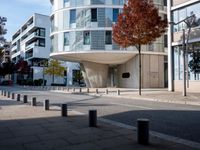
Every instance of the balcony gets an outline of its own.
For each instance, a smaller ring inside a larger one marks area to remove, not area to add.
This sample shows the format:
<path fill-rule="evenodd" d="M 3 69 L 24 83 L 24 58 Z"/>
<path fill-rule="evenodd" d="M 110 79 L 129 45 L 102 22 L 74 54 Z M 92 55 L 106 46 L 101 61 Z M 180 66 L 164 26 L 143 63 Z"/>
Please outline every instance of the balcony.
<path fill-rule="evenodd" d="M 12 47 L 11 51 L 13 51 L 17 50 L 17 45 L 16 45 Z"/>
<path fill-rule="evenodd" d="M 36 33 L 38 32 L 34 32 L 32 33 L 26 37 L 23 41 L 27 40 L 26 41 L 26 43 L 30 43 L 36 39 L 37 38 L 46 38 L 43 36 L 41 36 Z"/>
<path fill-rule="evenodd" d="M 31 59 L 29 58 L 33 57 L 33 52 L 29 52 L 25 54 L 25 59 Z"/>
<path fill-rule="evenodd" d="M 36 48 L 36 43 L 34 41 L 34 43 L 27 45 L 25 49 L 27 51 L 34 48 L 35 46 Z"/>

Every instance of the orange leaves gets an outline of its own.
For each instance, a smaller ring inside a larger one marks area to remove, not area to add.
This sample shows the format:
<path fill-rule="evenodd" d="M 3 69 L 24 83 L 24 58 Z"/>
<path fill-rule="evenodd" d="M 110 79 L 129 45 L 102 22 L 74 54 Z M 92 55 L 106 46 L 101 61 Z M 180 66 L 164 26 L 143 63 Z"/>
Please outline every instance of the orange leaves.
<path fill-rule="evenodd" d="M 158 9 L 156 8 L 151 0 L 129 0 L 127 5 L 124 5 L 124 7 L 123 11 L 118 17 L 118 22 L 114 25 L 113 26 L 113 40 L 122 47 L 125 48 L 130 46 L 146 44 L 153 42 L 156 38 L 160 37 L 165 31 L 167 26 L 167 21 L 165 18 L 163 21 L 159 15 Z"/>

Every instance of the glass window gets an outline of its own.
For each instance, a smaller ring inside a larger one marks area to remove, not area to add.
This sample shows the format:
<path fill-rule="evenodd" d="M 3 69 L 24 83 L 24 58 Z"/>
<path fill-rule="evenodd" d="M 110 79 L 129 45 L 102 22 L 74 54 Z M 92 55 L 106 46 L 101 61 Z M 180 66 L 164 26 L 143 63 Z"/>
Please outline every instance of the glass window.
<path fill-rule="evenodd" d="M 97 8 L 92 8 L 91 11 L 91 22 L 97 22 Z"/>
<path fill-rule="evenodd" d="M 110 31 L 106 31 L 105 40 L 105 44 L 112 44 L 112 32 Z"/>
<path fill-rule="evenodd" d="M 184 20 L 186 17 L 186 9 L 183 9 L 179 10 L 179 21 Z M 178 26 L 178 30 L 181 31 L 182 29 L 186 29 L 186 25 L 183 21 L 182 23 L 179 23 Z"/>
<path fill-rule="evenodd" d="M 112 22 L 113 10 L 110 8 L 106 8 L 105 11 L 105 27 L 112 27 Z"/>
<path fill-rule="evenodd" d="M 167 48 L 168 46 L 168 36 L 166 35 L 164 35 L 164 47 Z"/>
<path fill-rule="evenodd" d="M 75 23 L 76 23 L 76 11 L 77 10 L 73 9 L 71 10 L 70 11 L 70 24 Z"/>
<path fill-rule="evenodd" d="M 84 41 L 84 45 L 90 45 L 90 32 L 88 31 L 84 31 L 83 34 Z"/>
<path fill-rule="evenodd" d="M 69 32 L 65 32 L 64 35 L 64 46 L 69 46 Z"/>
<path fill-rule="evenodd" d="M 174 47 L 174 78 L 175 80 L 179 80 L 180 78 L 180 58 L 179 47 L 177 46 L 178 47 Z"/>
<path fill-rule="evenodd" d="M 38 36 L 45 37 L 45 29 L 43 28 L 41 28 L 37 30 L 37 34 Z"/>
<path fill-rule="evenodd" d="M 199 26 L 200 24 L 200 13 L 199 9 L 200 7 L 200 3 L 199 3 L 192 5 L 188 7 L 187 8 L 187 16 L 191 16 L 191 15 L 195 14 L 196 19 L 195 17 L 194 27 L 195 26 Z"/>
<path fill-rule="evenodd" d="M 64 7 L 67 7 L 69 3 L 69 0 L 65 0 L 63 1 L 64 3 Z"/>
<path fill-rule="evenodd" d="M 119 9 L 113 9 L 113 22 L 117 22 L 119 11 Z"/>
<path fill-rule="evenodd" d="M 45 47 L 45 39 L 39 39 L 38 43 L 39 41 L 39 45 L 37 46 Z"/>

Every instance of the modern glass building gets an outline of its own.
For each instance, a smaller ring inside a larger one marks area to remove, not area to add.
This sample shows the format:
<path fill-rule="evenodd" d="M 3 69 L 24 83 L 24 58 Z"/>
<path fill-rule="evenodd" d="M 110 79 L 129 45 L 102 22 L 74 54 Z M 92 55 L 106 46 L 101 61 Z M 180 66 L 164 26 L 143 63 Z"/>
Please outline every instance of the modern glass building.
<path fill-rule="evenodd" d="M 198 0 L 174 0 L 169 2 L 168 12 L 169 16 L 169 21 L 176 23 L 177 23 L 190 16 L 194 14 L 195 14 L 195 18 L 192 25 L 191 31 L 189 35 L 188 48 L 188 52 L 186 52 L 186 68 L 185 73 L 186 71 L 187 86 L 187 90 L 189 91 L 196 92 L 194 91 L 200 92 L 199 85 L 200 87 L 200 1 Z M 188 35 L 187 35 L 189 27 L 187 26 L 185 22 L 184 22 L 179 23 L 179 24 L 171 26 L 169 32 L 169 56 L 169 90 L 171 91 L 175 90 L 176 91 L 181 91 L 183 88 L 183 45 L 182 47 L 183 39 L 183 29 L 185 29 L 186 35 L 186 40 Z"/>
<path fill-rule="evenodd" d="M 131 47 L 125 50 L 120 48 L 112 39 L 112 25 L 117 21 L 118 15 L 122 10 L 125 0 L 51 0 L 52 5 L 51 24 L 51 29 L 52 51 L 50 56 L 53 58 L 66 61 L 79 62 L 81 66 L 86 84 L 89 87 L 104 87 L 108 86 L 127 87 L 138 87 L 138 52 L 135 47 Z M 142 46 L 142 64 L 143 68 L 142 73 L 142 87 L 164 87 L 167 83 L 167 76 L 166 71 L 167 65 L 166 61 L 167 53 L 167 36 L 165 35 L 149 45 Z M 167 9 L 165 0 L 155 0 L 155 4 L 159 9 L 160 14 L 163 18 L 166 17 L 166 13 Z"/>

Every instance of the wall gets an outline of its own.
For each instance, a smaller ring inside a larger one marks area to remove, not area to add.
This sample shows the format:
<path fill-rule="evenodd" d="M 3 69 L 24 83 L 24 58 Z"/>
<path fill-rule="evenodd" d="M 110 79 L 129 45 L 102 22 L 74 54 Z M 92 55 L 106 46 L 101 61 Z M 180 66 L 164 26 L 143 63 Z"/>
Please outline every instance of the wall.
<path fill-rule="evenodd" d="M 189 88 L 186 89 L 186 91 L 191 92 L 198 92 L 199 94 L 200 90 L 199 85 L 200 85 L 200 81 L 189 81 Z M 183 81 L 181 80 L 174 80 L 174 90 L 177 91 L 183 91 Z"/>
<path fill-rule="evenodd" d="M 164 56 L 162 55 L 150 55 L 144 54 L 146 55 L 142 55 L 142 88 L 160 88 L 164 87 Z M 119 87 L 130 88 L 138 88 L 139 74 L 138 55 L 137 56 L 130 60 L 126 63 L 118 67 L 118 81 L 119 81 L 118 85 Z M 125 72 L 129 72 L 130 74 L 130 78 L 122 78 L 122 73 L 124 73 Z"/>

